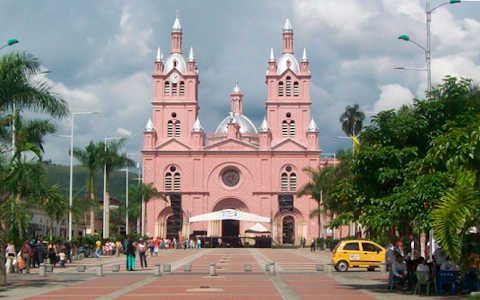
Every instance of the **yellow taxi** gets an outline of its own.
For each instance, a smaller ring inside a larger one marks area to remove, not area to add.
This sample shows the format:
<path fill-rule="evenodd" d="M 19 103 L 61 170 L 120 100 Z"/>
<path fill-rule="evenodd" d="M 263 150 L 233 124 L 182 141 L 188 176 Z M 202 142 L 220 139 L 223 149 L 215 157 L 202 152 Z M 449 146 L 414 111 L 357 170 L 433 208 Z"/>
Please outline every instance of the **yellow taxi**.
<path fill-rule="evenodd" d="M 370 271 L 373 271 L 381 265 L 385 258 L 385 248 L 371 241 L 363 240 L 344 240 L 337 244 L 333 251 L 331 262 L 337 271 L 344 272 L 348 270 L 348 268 L 366 268 Z"/>

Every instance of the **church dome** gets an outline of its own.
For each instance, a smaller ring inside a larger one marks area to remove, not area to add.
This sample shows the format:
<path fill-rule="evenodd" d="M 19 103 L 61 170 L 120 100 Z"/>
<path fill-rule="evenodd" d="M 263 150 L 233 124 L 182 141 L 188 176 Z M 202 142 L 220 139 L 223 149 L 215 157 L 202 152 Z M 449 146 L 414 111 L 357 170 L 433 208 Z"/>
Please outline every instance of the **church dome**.
<path fill-rule="evenodd" d="M 290 69 L 296 74 L 300 74 L 300 66 L 297 60 L 293 54 L 291 53 L 283 53 L 278 60 L 277 67 L 277 75 L 280 75 L 285 72 L 288 68 L 288 60 L 290 63 Z"/>
<path fill-rule="evenodd" d="M 243 133 L 258 133 L 252 121 L 245 116 L 245 115 L 237 113 L 233 113 L 233 123 L 236 123 L 240 125 L 240 132 Z M 231 123 L 232 116 L 228 116 L 223 120 L 217 128 L 215 133 L 227 133 L 228 129 L 226 124 Z"/>
<path fill-rule="evenodd" d="M 179 53 L 172 53 L 166 60 L 164 64 L 164 74 L 168 74 L 171 70 L 175 68 L 182 74 L 186 74 L 187 72 L 187 64 L 185 59 L 183 55 Z M 176 61 L 176 65 L 175 67 L 175 63 Z"/>

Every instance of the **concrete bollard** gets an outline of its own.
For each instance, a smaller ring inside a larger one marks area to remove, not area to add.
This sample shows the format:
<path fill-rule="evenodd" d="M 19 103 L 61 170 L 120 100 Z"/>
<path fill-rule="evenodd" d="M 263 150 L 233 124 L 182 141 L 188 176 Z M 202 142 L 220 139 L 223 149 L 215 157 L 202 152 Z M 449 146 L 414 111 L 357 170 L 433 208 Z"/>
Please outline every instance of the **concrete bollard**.
<path fill-rule="evenodd" d="M 386 264 L 385 262 L 381 262 L 381 265 L 380 270 L 381 274 L 386 274 L 386 268 L 387 270 L 386 265 Z"/>
<path fill-rule="evenodd" d="M 53 264 L 46 264 L 45 268 L 46 272 L 53 272 L 53 267 L 54 269 Z"/>
<path fill-rule="evenodd" d="M 120 270 L 120 265 L 114 264 L 116 265 L 112 265 L 112 272 L 119 272 Z"/>
<path fill-rule="evenodd" d="M 244 266 L 244 271 L 247 272 L 251 272 L 252 270 L 252 269 L 251 265 L 248 264 Z"/>
<path fill-rule="evenodd" d="M 78 265 L 77 268 L 77 272 L 85 272 L 86 268 L 86 266 L 84 265 Z"/>
<path fill-rule="evenodd" d="M 192 270 L 192 266 L 191 264 L 187 264 L 185 265 L 184 266 L 184 272 L 191 272 Z"/>
<path fill-rule="evenodd" d="M 217 276 L 216 271 L 216 264 L 214 263 L 210 263 L 210 276 Z"/>
<path fill-rule="evenodd" d="M 324 265 L 322 264 L 316 264 L 316 271 L 324 271 Z"/>
<path fill-rule="evenodd" d="M 333 264 L 331 263 L 327 263 L 327 275 L 333 275 Z"/>
<path fill-rule="evenodd" d="M 39 276 L 42 277 L 46 277 L 46 267 L 44 263 L 42 263 L 41 265 L 40 263 L 39 272 Z"/>
<path fill-rule="evenodd" d="M 97 265 L 96 274 L 97 277 L 101 277 L 104 276 L 103 273 L 103 267 L 100 263 L 100 265 Z"/>
<path fill-rule="evenodd" d="M 156 263 L 158 264 L 155 264 L 154 271 L 154 276 L 161 276 L 161 271 L 160 264 Z"/>
<path fill-rule="evenodd" d="M 270 264 L 269 271 L 269 275 L 276 275 L 275 272 L 275 262 L 271 262 Z"/>
<path fill-rule="evenodd" d="M 270 268 L 270 264 L 268 263 L 266 263 L 265 266 L 265 271 L 268 272 L 269 272 Z"/>
<path fill-rule="evenodd" d="M 165 264 L 163 267 L 163 272 L 171 272 L 171 264 Z"/>

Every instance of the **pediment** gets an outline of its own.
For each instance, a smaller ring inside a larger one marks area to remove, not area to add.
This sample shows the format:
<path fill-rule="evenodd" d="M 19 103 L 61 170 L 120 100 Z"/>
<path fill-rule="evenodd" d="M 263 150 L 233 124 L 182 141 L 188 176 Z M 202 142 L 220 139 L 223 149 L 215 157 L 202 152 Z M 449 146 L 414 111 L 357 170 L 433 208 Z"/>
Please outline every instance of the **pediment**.
<path fill-rule="evenodd" d="M 191 150 L 191 147 L 184 143 L 173 138 L 170 139 L 160 144 L 155 147 L 155 150 L 170 151 L 186 151 Z"/>
<path fill-rule="evenodd" d="M 302 151 L 307 150 L 307 147 L 292 139 L 288 138 L 281 142 L 273 146 L 272 145 L 272 150 L 281 151 Z"/>
<path fill-rule="evenodd" d="M 259 149 L 258 147 L 248 143 L 234 139 L 227 139 L 222 141 L 221 141 L 211 145 L 206 146 L 203 150 L 212 151 L 255 151 Z"/>

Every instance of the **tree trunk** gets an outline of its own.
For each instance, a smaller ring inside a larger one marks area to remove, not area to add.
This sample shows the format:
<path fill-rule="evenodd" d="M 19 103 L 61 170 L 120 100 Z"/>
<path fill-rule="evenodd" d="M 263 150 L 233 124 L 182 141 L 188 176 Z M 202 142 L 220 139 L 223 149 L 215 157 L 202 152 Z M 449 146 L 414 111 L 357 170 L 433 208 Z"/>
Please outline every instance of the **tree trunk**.
<path fill-rule="evenodd" d="M 19 240 L 23 242 L 23 231 L 22 224 L 21 220 L 17 220 L 18 226 L 19 236 Z M 22 204 L 21 203 L 21 197 L 22 196 L 18 195 L 14 198 L 17 200 L 15 200 L 18 205 Z"/>
<path fill-rule="evenodd" d="M 6 239 L 7 231 L 2 220 L 4 216 L 0 216 L 0 286 L 6 286 L 7 284 L 7 279 L 5 265 L 5 255 L 6 243 L 7 245 Z"/>
<path fill-rule="evenodd" d="M 50 220 L 50 227 L 49 229 L 50 241 L 54 240 L 53 239 L 53 222 L 54 221 Z"/>

